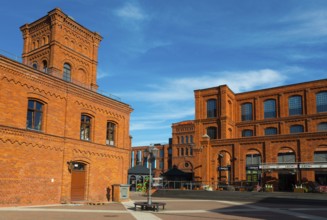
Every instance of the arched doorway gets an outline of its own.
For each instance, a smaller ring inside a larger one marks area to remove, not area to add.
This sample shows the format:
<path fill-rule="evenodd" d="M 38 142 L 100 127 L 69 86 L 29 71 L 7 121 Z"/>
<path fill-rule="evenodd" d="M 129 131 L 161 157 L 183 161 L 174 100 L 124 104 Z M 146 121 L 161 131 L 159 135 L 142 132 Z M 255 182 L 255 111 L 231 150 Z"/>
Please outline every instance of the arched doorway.
<path fill-rule="evenodd" d="M 259 166 L 261 163 L 261 157 L 260 152 L 254 149 L 250 149 L 252 150 L 248 150 L 246 154 L 246 181 L 253 184 L 253 185 L 256 184 L 261 183 L 261 172 L 259 168 Z"/>
<path fill-rule="evenodd" d="M 71 162 L 71 201 L 83 201 L 85 200 L 86 184 L 86 164 L 79 162 Z"/>
<path fill-rule="evenodd" d="M 293 169 L 283 169 L 278 171 L 278 177 L 279 181 L 278 184 L 279 191 L 293 191 L 297 178 L 296 173 L 297 175 L 297 170 Z M 278 155 L 278 163 L 287 165 L 288 164 L 294 164 L 296 161 L 296 157 L 295 153 L 292 149 L 287 147 L 284 147 L 279 150 Z"/>
<path fill-rule="evenodd" d="M 231 182 L 231 156 L 228 152 L 224 151 L 222 151 L 217 155 L 218 165 L 218 184 L 226 184 Z"/>

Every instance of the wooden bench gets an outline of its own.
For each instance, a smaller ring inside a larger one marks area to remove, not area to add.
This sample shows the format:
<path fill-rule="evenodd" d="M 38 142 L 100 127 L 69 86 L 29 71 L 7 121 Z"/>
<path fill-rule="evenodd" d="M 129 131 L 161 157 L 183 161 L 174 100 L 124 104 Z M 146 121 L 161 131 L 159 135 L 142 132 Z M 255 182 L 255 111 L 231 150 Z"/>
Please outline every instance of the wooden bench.
<path fill-rule="evenodd" d="M 148 210 L 159 211 L 159 207 L 161 206 L 163 210 L 164 210 L 166 203 L 162 202 L 153 202 L 150 204 L 147 203 L 149 202 L 135 202 L 134 204 L 135 208 L 135 212 L 138 205 L 141 209 L 142 210 Z"/>

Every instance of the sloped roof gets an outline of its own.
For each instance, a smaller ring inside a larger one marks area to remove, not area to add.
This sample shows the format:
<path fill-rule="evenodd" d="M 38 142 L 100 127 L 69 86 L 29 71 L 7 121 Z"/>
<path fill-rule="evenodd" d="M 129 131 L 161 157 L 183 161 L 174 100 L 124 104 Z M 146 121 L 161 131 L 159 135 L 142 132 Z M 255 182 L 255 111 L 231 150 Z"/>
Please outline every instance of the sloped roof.
<path fill-rule="evenodd" d="M 137 165 L 133 167 L 128 170 L 128 174 L 134 174 L 145 175 L 149 175 L 149 169 L 141 165 Z"/>
<path fill-rule="evenodd" d="M 173 168 L 169 170 L 162 175 L 167 176 L 181 176 L 188 175 L 188 173 L 184 172 L 183 171 L 178 169 L 179 168 L 174 167 Z"/>

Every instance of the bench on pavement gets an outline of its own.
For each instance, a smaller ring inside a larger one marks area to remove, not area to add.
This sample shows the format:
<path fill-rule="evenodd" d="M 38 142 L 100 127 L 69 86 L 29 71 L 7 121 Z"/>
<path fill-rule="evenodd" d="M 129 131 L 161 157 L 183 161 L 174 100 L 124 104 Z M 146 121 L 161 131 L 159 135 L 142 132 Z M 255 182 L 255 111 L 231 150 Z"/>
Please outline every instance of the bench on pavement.
<path fill-rule="evenodd" d="M 135 212 L 138 205 L 141 209 L 142 210 L 148 210 L 159 211 L 159 207 L 161 206 L 163 210 L 164 210 L 166 203 L 162 202 L 153 202 L 150 204 L 147 203 L 149 202 L 135 202 L 134 204 L 135 208 Z"/>

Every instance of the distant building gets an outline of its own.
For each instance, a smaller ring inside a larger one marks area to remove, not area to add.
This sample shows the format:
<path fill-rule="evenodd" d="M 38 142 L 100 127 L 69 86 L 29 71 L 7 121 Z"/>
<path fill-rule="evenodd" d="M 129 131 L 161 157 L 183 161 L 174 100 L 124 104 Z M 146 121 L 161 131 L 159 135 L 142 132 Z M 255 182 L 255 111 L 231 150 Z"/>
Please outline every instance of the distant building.
<path fill-rule="evenodd" d="M 119 101 L 103 95 L 97 92 L 98 86 L 96 82 L 99 44 L 102 39 L 100 35 L 87 29 L 56 8 L 43 17 L 29 24 L 25 24 L 20 28 L 24 38 L 23 62 L 21 63 L 0 55 L 0 86 L 1 90 L 0 103 L 1 116 L 0 121 L 0 206 L 8 206 L 63 203 L 77 201 L 108 201 L 111 197 L 110 192 L 112 185 L 126 183 L 130 159 L 131 141 L 129 134 L 130 115 L 132 108 L 128 105 Z"/>
<path fill-rule="evenodd" d="M 234 183 L 240 181 L 263 184 L 271 183 L 275 190 L 291 191 L 295 184 L 309 181 L 323 185 L 327 185 L 327 79 L 241 93 L 235 93 L 226 85 L 199 90 L 195 90 L 195 120 L 176 123 L 172 124 L 172 164 L 177 166 L 177 168 L 194 174 L 194 180 L 215 186 L 219 183 Z"/>
<path fill-rule="evenodd" d="M 158 149 L 158 154 L 156 158 L 152 164 L 153 175 L 154 177 L 158 177 L 162 175 L 163 173 L 172 168 L 172 153 L 170 144 L 154 144 L 154 147 Z M 150 146 L 134 146 L 136 147 L 132 147 L 131 158 L 131 168 L 138 166 L 142 166 L 148 168 L 150 168 L 150 164 L 148 160 L 148 158 L 145 153 L 145 151 L 147 151 Z"/>

